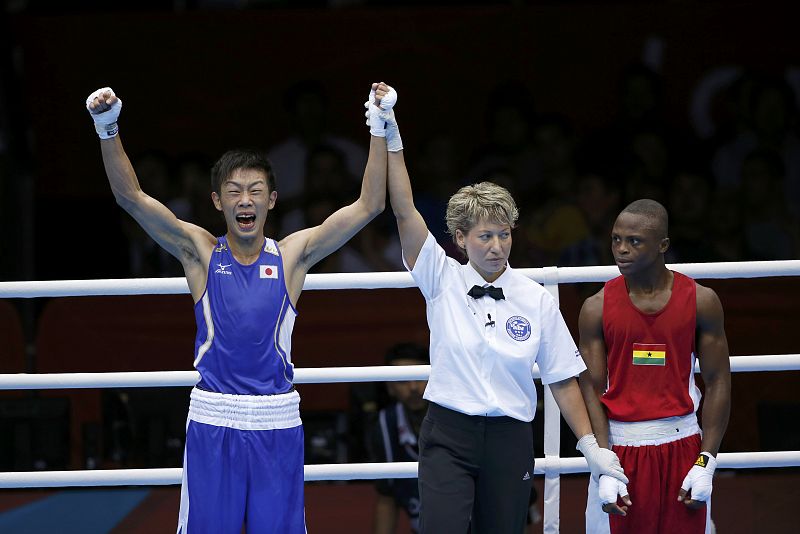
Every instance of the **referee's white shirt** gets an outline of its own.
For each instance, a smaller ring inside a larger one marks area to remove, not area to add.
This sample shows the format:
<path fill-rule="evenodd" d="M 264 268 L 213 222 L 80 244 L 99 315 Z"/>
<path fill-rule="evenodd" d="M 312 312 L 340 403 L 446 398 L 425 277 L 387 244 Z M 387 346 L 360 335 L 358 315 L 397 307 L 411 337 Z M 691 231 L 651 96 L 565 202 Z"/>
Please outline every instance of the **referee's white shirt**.
<path fill-rule="evenodd" d="M 466 293 L 475 285 L 484 286 L 489 285 L 469 263 L 463 265 L 448 256 L 429 232 L 411 273 L 426 300 L 430 339 L 431 372 L 424 398 L 439 405 L 470 415 L 507 416 L 523 421 L 531 421 L 535 414 L 537 396 L 532 374 L 534 362 L 538 363 L 543 384 L 548 384 L 576 376 L 586 368 L 553 297 L 539 284 L 507 267 L 500 277 L 490 284 L 503 289 L 505 299 L 495 300 L 487 295 L 475 300 Z"/>

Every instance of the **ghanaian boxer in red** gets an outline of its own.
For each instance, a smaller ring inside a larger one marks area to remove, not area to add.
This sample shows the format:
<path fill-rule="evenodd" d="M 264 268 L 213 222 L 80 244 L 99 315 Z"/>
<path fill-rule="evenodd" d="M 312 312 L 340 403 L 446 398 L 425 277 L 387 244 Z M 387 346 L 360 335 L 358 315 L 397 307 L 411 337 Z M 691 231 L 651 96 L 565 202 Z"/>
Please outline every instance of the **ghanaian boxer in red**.
<path fill-rule="evenodd" d="M 611 238 L 612 251 L 621 276 L 608 281 L 603 289 L 585 301 L 579 319 L 580 350 L 588 369 L 581 375 L 581 386 L 599 445 L 611 447 L 618 455 L 630 482 L 627 486 L 606 476 L 590 483 L 586 514 L 586 531 L 591 533 L 686 534 L 707 532 L 710 522 L 710 498 L 717 453 L 728 421 L 730 406 L 730 377 L 729 356 L 721 303 L 714 291 L 665 266 L 664 254 L 669 247 L 667 211 L 654 200 L 637 200 L 625 208 L 616 219 Z M 702 396 L 694 381 L 694 362 L 698 358 L 706 391 L 700 431 L 696 414 Z"/>

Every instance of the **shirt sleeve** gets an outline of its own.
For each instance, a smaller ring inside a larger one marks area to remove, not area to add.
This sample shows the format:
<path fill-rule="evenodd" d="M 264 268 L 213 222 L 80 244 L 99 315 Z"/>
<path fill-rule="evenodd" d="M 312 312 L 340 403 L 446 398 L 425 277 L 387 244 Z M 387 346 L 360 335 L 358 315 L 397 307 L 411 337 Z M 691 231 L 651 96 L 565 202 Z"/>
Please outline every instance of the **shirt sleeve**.
<path fill-rule="evenodd" d="M 444 250 L 436 241 L 432 234 L 429 232 L 417 258 L 416 262 L 413 269 L 409 269 L 412 276 L 426 300 L 433 300 L 438 295 L 442 288 L 445 273 L 449 267 L 448 258 Z M 404 265 L 408 268 L 405 258 L 403 258 Z"/>
<path fill-rule="evenodd" d="M 547 384 L 558 382 L 578 375 L 587 368 L 560 312 L 554 299 L 548 294 L 542 297 L 542 329 L 540 345 L 536 360 L 539 366 L 542 383 Z"/>

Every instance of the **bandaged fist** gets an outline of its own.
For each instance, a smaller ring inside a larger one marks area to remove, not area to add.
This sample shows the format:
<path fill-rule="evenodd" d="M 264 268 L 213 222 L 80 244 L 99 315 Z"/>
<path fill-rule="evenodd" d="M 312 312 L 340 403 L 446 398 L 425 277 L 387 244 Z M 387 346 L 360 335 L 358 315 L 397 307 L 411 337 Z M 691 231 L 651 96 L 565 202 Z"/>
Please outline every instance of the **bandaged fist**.
<path fill-rule="evenodd" d="M 379 102 L 378 104 L 381 110 L 387 111 L 391 110 L 397 102 L 397 92 L 391 87 L 382 82 L 381 82 L 376 89 L 376 98 Z"/>
<path fill-rule="evenodd" d="M 97 90 L 88 96 L 86 102 L 86 107 L 93 119 L 96 131 L 101 139 L 108 139 L 118 135 L 118 130 L 117 121 L 121 111 L 122 101 L 116 96 L 111 88 L 106 87 Z"/>
<path fill-rule="evenodd" d="M 600 500 L 602 504 L 603 511 L 609 514 L 625 516 L 628 508 L 632 503 L 630 499 L 626 484 L 615 478 L 605 475 L 601 475 L 598 484 L 598 492 Z M 621 507 L 618 503 L 618 498 L 621 498 L 624 504 Z"/>
<path fill-rule="evenodd" d="M 701 452 L 697 460 L 684 479 L 679 492 L 678 501 L 683 502 L 690 508 L 699 508 L 703 506 L 710 497 L 712 492 L 712 484 L 714 472 L 717 466 L 717 462 L 713 455 L 707 452 Z"/>
<path fill-rule="evenodd" d="M 373 84 L 368 104 L 372 103 L 372 105 L 367 105 L 368 114 L 378 115 L 374 120 L 380 125 L 381 121 L 385 133 L 384 133 L 387 143 L 387 150 L 390 152 L 398 152 L 403 150 L 403 145 L 393 108 L 397 102 L 397 92 L 390 86 L 382 82 Z M 370 119 L 368 115 L 368 125 Z"/>
<path fill-rule="evenodd" d="M 386 95 L 385 84 L 381 83 L 373 83 L 367 101 L 363 104 L 366 109 L 365 115 L 366 119 L 366 123 L 370 128 L 370 135 L 377 137 L 386 137 L 386 119 L 381 117 L 379 105 L 381 99 Z"/>
<path fill-rule="evenodd" d="M 608 475 L 627 484 L 628 480 L 616 454 L 611 450 L 599 447 L 594 434 L 585 434 L 578 442 L 576 447 L 584 456 L 587 462 L 593 477 L 598 480 L 601 475 Z"/>

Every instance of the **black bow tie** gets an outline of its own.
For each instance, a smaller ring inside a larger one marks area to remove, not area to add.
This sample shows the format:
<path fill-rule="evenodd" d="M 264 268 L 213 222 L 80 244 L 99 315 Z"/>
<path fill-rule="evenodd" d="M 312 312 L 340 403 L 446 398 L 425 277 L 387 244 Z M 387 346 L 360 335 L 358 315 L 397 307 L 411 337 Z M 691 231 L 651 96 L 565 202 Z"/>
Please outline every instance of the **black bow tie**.
<path fill-rule="evenodd" d="M 505 299 L 502 288 L 496 287 L 490 285 L 485 287 L 475 285 L 466 293 L 471 297 L 477 299 L 483 297 L 484 295 L 488 295 L 494 299 L 497 300 Z"/>

